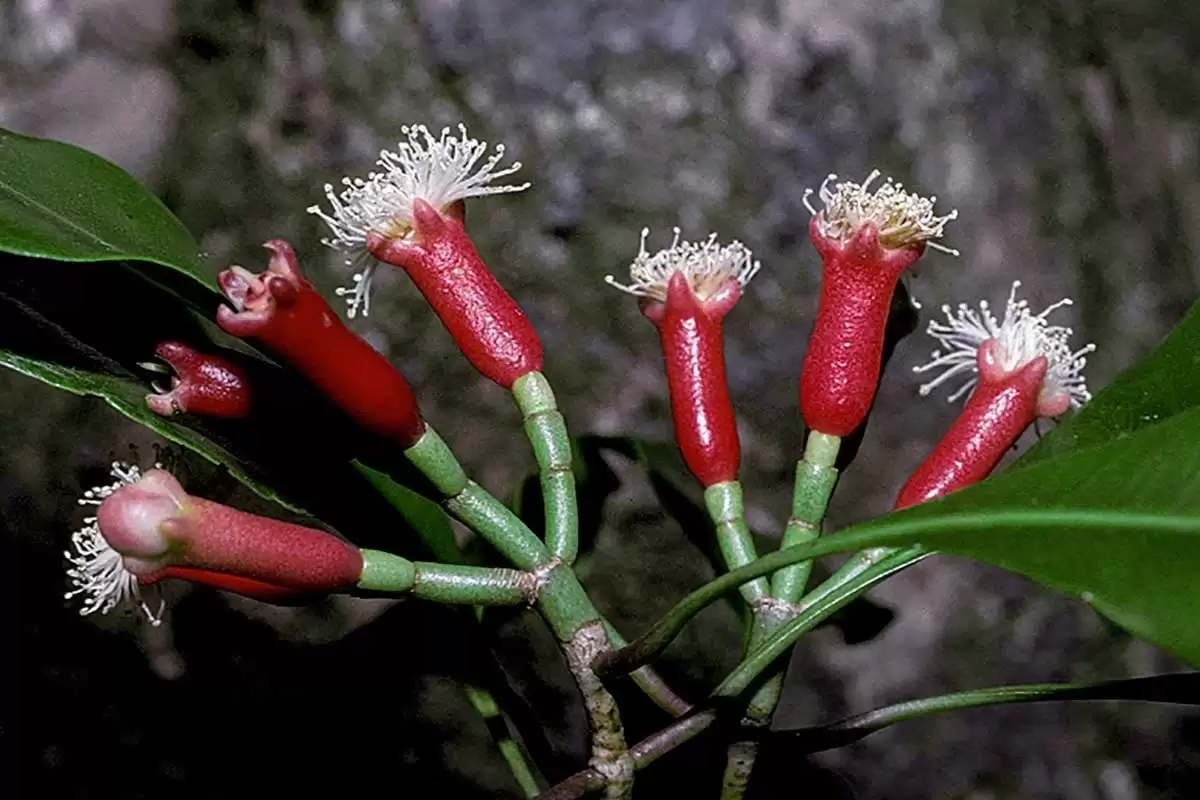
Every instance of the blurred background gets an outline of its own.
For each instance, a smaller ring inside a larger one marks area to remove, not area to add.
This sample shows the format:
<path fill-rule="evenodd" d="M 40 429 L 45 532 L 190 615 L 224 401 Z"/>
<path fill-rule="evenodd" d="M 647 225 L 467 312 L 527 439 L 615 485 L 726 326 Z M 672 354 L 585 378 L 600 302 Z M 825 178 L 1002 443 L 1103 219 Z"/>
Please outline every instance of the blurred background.
<path fill-rule="evenodd" d="M 265 264 L 260 242 L 278 235 L 293 240 L 315 282 L 329 292 L 348 278 L 306 207 L 322 199 L 322 183 L 365 172 L 406 123 L 466 124 L 473 135 L 508 146 L 531 190 L 470 205 L 470 226 L 481 251 L 546 341 L 547 369 L 573 431 L 669 439 L 670 422 L 656 336 L 631 299 L 604 286 L 603 275 L 625 271 L 644 225 L 662 247 L 676 224 L 692 239 L 714 232 L 747 242 L 764 266 L 727 324 L 730 381 L 739 412 L 753 527 L 768 533 L 782 528 L 802 434 L 794 393 L 820 279 L 801 198 L 831 172 L 859 181 L 875 166 L 960 214 L 945 238 L 962 256 L 929 252 L 908 284 L 927 318 L 943 303 L 1002 301 L 1018 277 L 1037 307 L 1069 294 L 1077 303 L 1060 316 L 1099 347 L 1087 371 L 1094 390 L 1150 349 L 1190 306 L 1200 282 L 1200 5 L 1188 0 L 895 0 L 101 0 L 0 0 L 0 126 L 80 145 L 113 160 L 149 184 L 195 233 L 213 266 Z M 81 620 L 64 600 L 61 552 L 80 515 L 74 501 L 115 456 L 153 458 L 155 440 L 105 407 L 6 372 L 0 374 L 0 656 L 0 793 L 12 797 L 241 797 L 263 792 L 307 797 L 384 789 L 397 796 L 514 797 L 515 788 L 455 681 L 460 660 L 452 624 L 425 606 L 345 600 L 285 611 L 201 590 L 172 589 L 168 624 L 156 630 L 124 620 Z M 990 684 L 1118 677 L 1177 666 L 1150 646 L 1130 640 L 1084 607 L 1007 574 L 965 562 L 938 558 L 897 577 L 873 594 L 896 618 L 872 641 L 850 645 L 830 627 L 797 647 L 779 722 L 815 722 L 905 698 Z M 758 797 L 924 798 L 1182 798 L 1200 775 L 1200 717 L 1174 708 L 1124 705 L 1051 705 L 964 713 L 905 724 L 846 749 L 814 756 L 802 784 L 759 784 Z M 381 273 L 369 318 L 354 322 L 416 385 L 425 411 L 484 485 L 506 497 L 532 464 L 509 397 L 473 372 L 403 276 Z M 622 483 L 583 572 L 601 607 L 633 635 L 712 572 L 634 469 L 614 458 Z M 886 511 L 901 483 L 955 414 L 943 400 L 919 399 L 911 369 L 928 355 L 930 340 L 914 334 L 896 349 L 858 459 L 845 476 L 830 516 L 837 527 Z M 549 638 L 519 614 L 499 625 L 496 648 L 516 694 L 546 723 L 551 778 L 583 762 L 582 720 Z M 662 669 L 694 699 L 737 660 L 735 615 L 721 606 L 706 613 L 670 652 Z M 646 779 L 647 793 L 710 785 L 721 765 L 700 746 L 663 761 Z M 264 509 L 228 483 L 214 482 L 209 495 Z M 785 753 L 769 753 L 765 776 L 797 763 Z"/>

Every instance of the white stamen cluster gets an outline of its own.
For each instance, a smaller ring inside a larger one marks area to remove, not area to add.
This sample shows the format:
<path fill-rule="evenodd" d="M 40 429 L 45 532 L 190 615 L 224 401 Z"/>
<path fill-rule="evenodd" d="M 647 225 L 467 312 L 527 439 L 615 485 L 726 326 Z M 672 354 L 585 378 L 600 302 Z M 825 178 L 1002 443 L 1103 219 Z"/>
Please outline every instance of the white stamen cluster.
<path fill-rule="evenodd" d="M 920 387 L 922 397 L 956 376 L 965 375 L 967 379 L 948 398 L 954 403 L 974 388 L 978 381 L 977 353 L 980 346 L 988 340 L 996 340 L 1000 365 L 1007 373 L 1019 369 L 1040 355 L 1047 357 L 1048 367 L 1042 390 L 1052 394 L 1064 392 L 1069 395 L 1072 407 L 1077 408 L 1092 399 L 1083 375 L 1087 354 L 1095 350 L 1095 344 L 1089 344 L 1078 350 L 1072 350 L 1068 342 L 1074 331 L 1068 327 L 1050 325 L 1047 316 L 1057 309 L 1073 304 L 1069 298 L 1064 298 L 1035 315 L 1030 310 L 1027 301 L 1015 298 L 1021 282 L 1015 281 L 1012 287 L 1002 320 L 997 320 L 986 300 L 981 302 L 977 311 L 963 303 L 954 312 L 948 304 L 943 306 L 946 323 L 931 319 L 927 331 L 944 348 L 933 351 L 930 362 L 914 368 L 917 373 L 940 370 L 936 378 Z"/>
<path fill-rule="evenodd" d="M 396 151 L 382 150 L 376 163 L 383 171 L 372 172 L 365 178 L 342 178 L 343 189 L 338 194 L 332 184 L 326 184 L 324 190 L 331 207 L 328 212 L 315 205 L 306 210 L 322 218 L 333 234 L 321 240 L 326 246 L 349 254 L 346 265 L 361 264 L 363 268 L 354 274 L 352 286 L 338 290 L 337 295 L 347 297 L 348 315 L 353 318 L 360 307 L 368 315 L 370 286 L 377 264 L 366 251 L 367 235 L 374 232 L 393 238 L 409 235 L 413 225 L 413 200 L 420 197 L 438 210 L 467 198 L 523 191 L 530 183 L 498 185 L 494 183 L 521 169 L 520 161 L 498 170 L 505 153 L 504 144 L 497 144 L 491 155 L 480 165 L 480 160 L 489 149 L 488 143 L 468 137 L 465 125 L 459 124 L 459 136 L 452 136 L 450 128 L 443 128 L 438 139 L 423 125 L 402 126 L 401 131 L 408 138 L 399 142 Z"/>
<path fill-rule="evenodd" d="M 136 603 L 154 627 L 161 624 L 162 603 L 156 611 L 151 609 L 144 600 L 137 578 L 124 567 L 121 555 L 109 545 L 100 532 L 96 515 L 84 518 L 84 527 L 72 534 L 71 541 L 75 552 L 65 551 L 64 556 L 71 565 L 66 574 L 74 588 L 63 595 L 68 599 L 82 594 L 84 598 L 80 614 L 85 616 L 95 613 L 105 614 L 127 603 Z M 118 490 L 138 482 L 143 477 L 139 467 L 113 461 L 109 471 L 116 480 L 110 484 L 98 486 L 85 491 L 78 503 L 85 506 L 98 506 Z"/>
<path fill-rule="evenodd" d="M 939 217 L 933 212 L 937 197 L 926 198 L 904 190 L 902 185 L 888 178 L 873 193 L 868 187 L 882 174 L 874 169 L 862 184 L 847 182 L 835 183 L 837 174 L 829 174 L 816 192 L 826 207 L 819 212 L 810 204 L 811 188 L 805 191 L 803 201 L 810 213 L 817 217 L 822 234 L 843 243 L 848 243 L 865 224 L 874 224 L 879 232 L 879 241 L 884 247 L 896 249 L 924 241 L 931 247 L 956 256 L 958 251 L 931 241 L 944 235 L 944 226 L 957 217 L 957 209 Z"/>
<path fill-rule="evenodd" d="M 639 252 L 630 266 L 630 284 L 619 283 L 612 275 L 605 276 L 606 283 L 632 295 L 650 298 L 661 302 L 666 300 L 669 280 L 676 272 L 684 274 L 697 298 L 707 299 L 719 290 L 731 277 L 744 287 L 760 269 L 760 262 L 753 259 L 751 252 L 738 240 L 724 247 L 717 243 L 717 235 L 713 233 L 704 241 L 696 243 L 679 240 L 682 232 L 676 226 L 672 245 L 651 255 L 645 247 L 649 229 L 642 229 Z"/>

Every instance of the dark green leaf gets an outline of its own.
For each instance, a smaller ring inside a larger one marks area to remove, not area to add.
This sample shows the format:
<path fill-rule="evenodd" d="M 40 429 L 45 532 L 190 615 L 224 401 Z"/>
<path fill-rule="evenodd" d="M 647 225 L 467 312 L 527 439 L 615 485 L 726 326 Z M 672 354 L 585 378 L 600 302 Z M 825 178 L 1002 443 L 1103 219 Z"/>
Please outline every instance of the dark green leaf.
<path fill-rule="evenodd" d="M 398 511 L 415 531 L 436 561 L 443 563 L 465 563 L 465 557 L 454 536 L 454 531 L 449 518 L 438 504 L 416 492 L 398 483 L 385 473 L 355 461 L 354 465 L 387 502 Z"/>
<path fill-rule="evenodd" d="M 397 455 L 385 452 L 297 376 L 258 358 L 221 348 L 177 296 L 156 286 L 119 261 L 96 270 L 93 264 L 26 258 L 0 253 L 0 364 L 75 394 L 100 397 L 121 413 L 213 463 L 217 463 L 265 497 L 317 517 L 364 546 L 385 546 L 395 550 L 400 536 L 409 530 L 406 522 L 349 463 L 354 456 L 382 461 Z M 150 412 L 143 402 L 153 376 L 138 365 L 152 360 L 156 344 L 173 339 L 236 362 L 248 372 L 255 394 L 254 411 L 245 419 L 225 420 L 187 415 L 164 418 Z"/>
<path fill-rule="evenodd" d="M 91 153 L 64 143 L 27 137 L 0 128 L 0 251 L 40 258 L 73 261 L 131 261 L 159 265 L 186 279 L 174 280 L 160 269 L 153 272 L 175 288 L 190 286 L 189 294 L 202 297 L 204 286 L 211 292 L 215 287 L 211 272 L 204 267 L 197 244 L 190 233 L 152 193 L 120 168 Z"/>
<path fill-rule="evenodd" d="M 1200 404 L 1200 303 L 1196 303 L 1180 323 L 1150 355 L 1120 375 L 1083 409 L 1063 422 L 1026 454 L 1019 464 L 1025 465 L 1125 436 L 1144 427 L 1156 424 Z"/>

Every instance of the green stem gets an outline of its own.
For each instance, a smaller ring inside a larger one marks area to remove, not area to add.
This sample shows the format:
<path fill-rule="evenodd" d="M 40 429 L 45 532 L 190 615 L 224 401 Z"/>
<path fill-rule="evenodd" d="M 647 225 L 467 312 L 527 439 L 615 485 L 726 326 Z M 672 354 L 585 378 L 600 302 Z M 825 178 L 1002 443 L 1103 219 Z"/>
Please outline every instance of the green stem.
<path fill-rule="evenodd" d="M 536 598 L 537 578 L 533 573 L 517 571 L 511 569 L 411 561 L 383 551 L 362 549 L 364 567 L 356 588 L 367 591 L 394 594 L 408 594 L 417 598 L 440 603 L 484 606 L 493 605 L 516 605 L 533 602 Z"/>
<path fill-rule="evenodd" d="M 546 563 L 550 557 L 544 545 L 506 506 L 468 478 L 450 449 L 432 427 L 427 427 L 426 431 L 418 441 L 404 452 L 409 460 L 428 477 L 443 496 L 443 504 L 447 511 L 487 541 L 514 565 L 523 570 L 532 570 Z"/>
<path fill-rule="evenodd" d="M 841 442 L 840 438 L 813 431 L 809 434 L 803 458 L 797 463 L 792 512 L 784 532 L 781 549 L 809 543 L 818 537 L 831 495 L 838 479 L 838 470 L 834 467 Z M 808 561 L 780 570 L 772 576 L 771 595 L 786 602 L 796 602 L 803 593 L 812 569 L 812 562 Z"/>
<path fill-rule="evenodd" d="M 797 463 L 792 511 L 782 538 L 781 549 L 808 544 L 819 536 L 823 519 L 838 476 L 835 464 L 841 441 L 839 437 L 814 432 L 808 436 L 804 457 Z M 775 602 L 760 602 L 755 608 L 755 628 L 750 640 L 750 650 L 756 649 L 796 612 L 791 606 L 801 595 L 809 579 L 813 562 L 806 561 L 780 570 L 771 577 L 770 594 Z M 727 753 L 727 763 L 722 785 L 721 800 L 741 800 L 747 790 L 758 752 L 757 738 L 749 738 L 731 743 Z M 762 729 L 768 727 L 782 693 L 784 672 L 782 665 L 760 685 L 747 704 L 744 727 Z"/>
<path fill-rule="evenodd" d="M 603 676 L 626 674 L 659 655 L 689 621 L 707 606 L 747 581 L 802 561 L 884 545 L 895 547 L 925 540 L 934 545 L 965 530 L 976 532 L 1017 528 L 1053 532 L 1065 529 L 1092 528 L 1103 531 L 1120 530 L 1146 535 L 1161 533 L 1196 533 L 1200 528 L 1194 517 L 1156 513 L 1134 513 L 1122 511 L 1051 508 L 1025 508 L 1012 510 L 950 511 L 935 517 L 908 510 L 823 537 L 810 544 L 789 548 L 767 555 L 744 567 L 716 578 L 688 595 L 642 635 L 625 647 L 602 656 L 595 666 Z"/>
<path fill-rule="evenodd" d="M 422 562 L 415 562 L 415 580 L 411 592 L 412 596 L 422 599 L 445 604 L 460 604 L 486 606 L 495 605 L 517 605 L 530 603 L 533 599 L 536 584 L 533 574 L 509 569 Z"/>
<path fill-rule="evenodd" d="M 507 720 L 495 698 L 486 688 L 470 684 L 463 684 L 469 702 L 483 719 L 497 747 L 505 761 L 525 798 L 536 798 L 540 789 L 538 778 L 520 746 L 513 736 Z"/>
<path fill-rule="evenodd" d="M 743 496 L 740 482 L 728 481 L 707 487 L 704 495 L 707 511 L 715 526 L 717 541 L 727 568 L 732 571 L 754 562 L 757 557 L 754 543 L 745 521 Z M 739 587 L 743 599 L 751 606 L 768 595 L 769 585 L 764 578 L 756 578 Z"/>
<path fill-rule="evenodd" d="M 402 557 L 382 551 L 369 549 L 359 549 L 363 560 L 363 569 L 356 587 L 364 590 L 394 593 L 403 593 L 411 590 L 415 581 L 415 565 L 410 561 Z"/>
<path fill-rule="evenodd" d="M 891 725 L 937 713 L 996 705 L 1061 701 L 1137 701 L 1200 705 L 1200 673 L 1177 673 L 1094 683 L 1012 685 L 972 690 L 902 702 L 818 726 L 778 732 L 803 746 L 804 752 L 816 752 L 849 744 Z"/>
<path fill-rule="evenodd" d="M 811 630 L 854 599 L 890 576 L 929 555 L 918 544 L 908 548 L 898 549 L 883 560 L 869 568 L 858 573 L 854 579 L 843 582 L 818 595 L 819 589 L 804 600 L 802 611 L 781 625 L 743 660 L 713 692 L 713 697 L 732 697 L 742 694 L 778 658 L 788 652 L 799 636 Z"/>
<path fill-rule="evenodd" d="M 545 512 L 545 539 L 551 553 L 568 565 L 573 564 L 577 555 L 579 525 L 571 445 L 564 419 L 557 407 L 554 393 L 542 372 L 530 372 L 513 383 L 512 392 L 523 415 L 525 433 L 531 443 L 538 467 Z"/>
<path fill-rule="evenodd" d="M 572 569 L 564 564 L 558 564 L 542 577 L 537 593 L 537 600 L 540 611 L 560 642 L 564 644 L 570 643 L 581 629 L 593 623 L 601 621 L 601 616 L 582 587 Z"/>
<path fill-rule="evenodd" d="M 664 679 L 652 667 L 643 666 L 630 673 L 630 677 L 638 688 L 659 708 L 676 717 L 680 717 L 691 710 L 691 705 L 676 693 Z M 605 618 L 603 623 L 610 642 L 617 648 L 624 647 L 627 643 L 616 628 Z"/>

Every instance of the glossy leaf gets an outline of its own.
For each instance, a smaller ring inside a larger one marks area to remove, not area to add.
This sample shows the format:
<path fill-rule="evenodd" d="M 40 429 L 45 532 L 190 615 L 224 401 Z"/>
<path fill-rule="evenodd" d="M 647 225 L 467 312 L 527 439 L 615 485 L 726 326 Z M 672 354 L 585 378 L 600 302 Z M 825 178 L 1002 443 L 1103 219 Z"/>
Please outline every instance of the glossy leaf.
<path fill-rule="evenodd" d="M 115 165 L 98 156 L 68 144 L 24 136 L 0 128 L 0 252 L 46 259 L 85 262 L 126 262 L 157 283 L 187 299 L 196 309 L 210 312 L 218 302 L 213 271 L 205 267 L 194 238 L 181 222 L 142 184 Z"/>
<path fill-rule="evenodd" d="M 1179 324 L 1151 354 L 1121 374 L 1086 406 L 1059 425 L 1024 456 L 1017 466 L 1025 465 L 1125 436 L 1144 427 L 1156 424 L 1200 404 L 1200 303 L 1196 303 Z"/>

